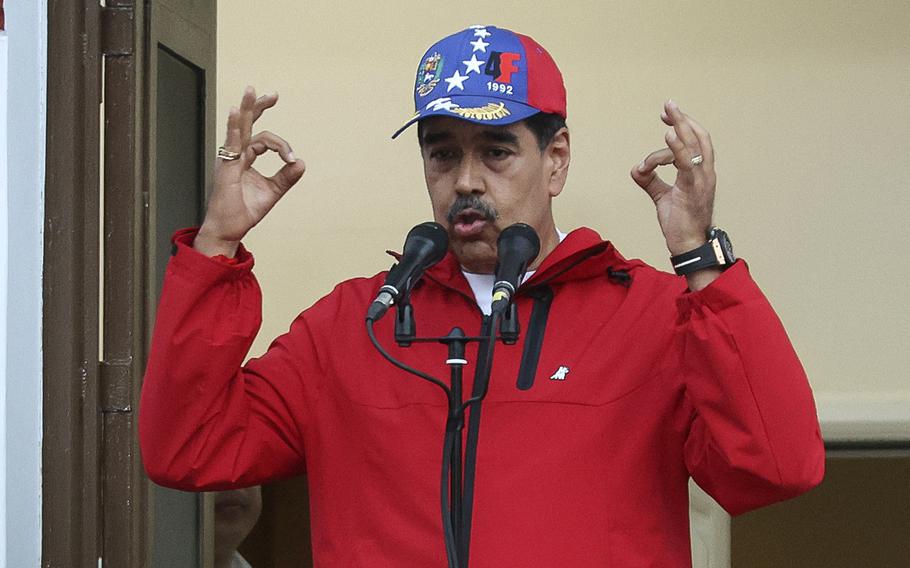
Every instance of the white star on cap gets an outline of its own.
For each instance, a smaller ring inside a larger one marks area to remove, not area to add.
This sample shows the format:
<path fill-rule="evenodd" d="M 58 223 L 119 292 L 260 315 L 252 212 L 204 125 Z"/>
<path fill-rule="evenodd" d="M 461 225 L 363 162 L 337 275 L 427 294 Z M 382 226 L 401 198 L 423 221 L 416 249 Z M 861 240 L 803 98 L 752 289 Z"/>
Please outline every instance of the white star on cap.
<path fill-rule="evenodd" d="M 477 51 L 481 51 L 485 53 L 485 48 L 490 44 L 483 41 L 483 38 L 479 38 L 473 42 L 469 42 L 473 47 L 472 53 Z"/>
<path fill-rule="evenodd" d="M 472 59 L 461 62 L 467 66 L 466 73 L 476 72 L 477 73 L 481 73 L 481 66 L 484 62 L 477 59 L 475 54 L 472 53 Z"/>
<path fill-rule="evenodd" d="M 490 36 L 491 34 L 485 28 L 480 28 L 475 30 L 475 34 L 474 32 L 475 37 L 479 37 L 485 39 L 485 38 Z"/>
<path fill-rule="evenodd" d="M 448 83 L 447 93 L 456 87 L 461 90 L 465 90 L 463 84 L 465 80 L 469 78 L 469 75 L 460 75 L 459 71 L 456 69 L 454 74 L 452 77 L 443 79 Z"/>

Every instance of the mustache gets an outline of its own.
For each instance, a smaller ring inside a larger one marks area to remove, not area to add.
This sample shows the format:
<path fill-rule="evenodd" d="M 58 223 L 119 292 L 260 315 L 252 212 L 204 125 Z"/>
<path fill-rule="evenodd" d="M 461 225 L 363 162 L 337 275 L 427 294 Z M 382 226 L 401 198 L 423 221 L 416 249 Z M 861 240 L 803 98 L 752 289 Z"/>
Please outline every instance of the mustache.
<path fill-rule="evenodd" d="M 459 195 L 450 207 L 447 213 L 446 218 L 449 223 L 453 223 L 458 215 L 464 211 L 470 209 L 479 212 L 482 217 L 489 221 L 494 221 L 499 218 L 499 214 L 495 207 L 483 201 L 479 196 L 473 195 Z"/>

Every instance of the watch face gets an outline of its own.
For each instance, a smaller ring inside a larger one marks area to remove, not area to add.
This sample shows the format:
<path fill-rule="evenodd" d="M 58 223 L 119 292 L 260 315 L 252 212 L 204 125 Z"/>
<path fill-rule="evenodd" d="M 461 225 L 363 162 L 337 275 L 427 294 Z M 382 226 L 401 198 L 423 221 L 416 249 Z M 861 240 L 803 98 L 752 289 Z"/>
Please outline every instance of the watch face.
<path fill-rule="evenodd" d="M 719 231 L 717 232 L 719 233 L 718 237 L 724 252 L 725 257 L 730 263 L 734 262 L 736 258 L 734 254 L 732 244 L 726 233 Z"/>
<path fill-rule="evenodd" d="M 722 249 L 726 262 L 732 264 L 736 259 L 731 242 L 726 232 L 719 228 L 715 227 L 710 231 L 710 238 L 716 238 Z"/>

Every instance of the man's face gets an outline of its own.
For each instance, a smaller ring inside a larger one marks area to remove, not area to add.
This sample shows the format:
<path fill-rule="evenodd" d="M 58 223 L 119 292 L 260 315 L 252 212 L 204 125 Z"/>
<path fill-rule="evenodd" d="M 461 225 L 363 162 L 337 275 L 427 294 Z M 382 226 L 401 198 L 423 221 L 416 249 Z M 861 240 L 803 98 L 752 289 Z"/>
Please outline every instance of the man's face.
<path fill-rule="evenodd" d="M 522 122 L 504 126 L 488 126 L 448 117 L 433 117 L 423 120 L 421 148 L 426 180 L 435 220 L 447 228 L 452 250 L 464 268 L 476 273 L 492 273 L 496 263 L 496 240 L 503 229 L 517 222 L 526 223 L 536 230 L 541 240 L 541 252 L 537 260 L 541 260 L 559 243 L 552 216 L 551 199 L 560 193 L 564 184 L 569 159 L 568 132 L 561 130 L 546 149 L 541 151 L 534 133 Z"/>

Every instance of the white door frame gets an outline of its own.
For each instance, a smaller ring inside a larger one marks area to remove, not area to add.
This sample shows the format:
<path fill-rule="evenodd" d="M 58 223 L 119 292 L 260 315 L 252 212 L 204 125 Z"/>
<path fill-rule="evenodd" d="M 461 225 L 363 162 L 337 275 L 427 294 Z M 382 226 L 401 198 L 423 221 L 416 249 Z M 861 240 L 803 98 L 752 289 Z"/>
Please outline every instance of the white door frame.
<path fill-rule="evenodd" d="M 41 560 L 42 372 L 42 291 L 46 100 L 47 41 L 47 0 L 32 0 L 27 2 L 8 2 L 5 6 L 6 31 L 0 39 L 0 178 L 0 337 L 0 496 L 0 568 L 39 568 Z"/>

